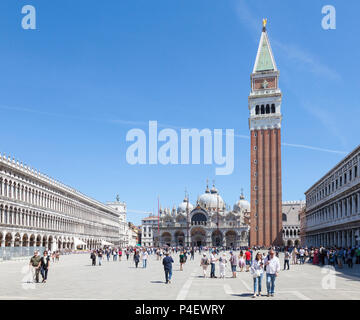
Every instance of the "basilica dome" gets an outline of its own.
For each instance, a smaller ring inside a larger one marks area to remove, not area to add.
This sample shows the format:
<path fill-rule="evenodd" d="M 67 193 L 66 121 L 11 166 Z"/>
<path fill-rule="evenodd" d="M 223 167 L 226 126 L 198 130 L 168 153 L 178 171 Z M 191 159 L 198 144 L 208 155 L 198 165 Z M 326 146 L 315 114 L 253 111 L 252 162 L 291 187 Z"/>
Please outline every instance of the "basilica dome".
<path fill-rule="evenodd" d="M 190 213 L 192 211 L 194 207 L 190 202 L 188 204 L 188 199 L 186 198 L 184 198 L 183 202 L 179 204 L 178 209 L 177 207 L 177 212 L 179 213 L 186 212 L 187 209 L 187 205 Z"/>
<path fill-rule="evenodd" d="M 250 212 L 250 203 L 247 201 L 243 195 L 241 195 L 240 198 L 240 200 L 234 205 L 233 210 L 236 212 L 243 211 Z"/>
<path fill-rule="evenodd" d="M 217 189 L 216 189 L 214 185 L 213 187 L 210 191 L 208 187 L 207 187 L 204 194 L 201 195 L 198 200 L 199 204 L 203 207 L 207 209 L 215 209 L 219 208 L 219 210 L 222 210 L 225 206 L 225 204 L 222 198 L 219 194 Z"/>

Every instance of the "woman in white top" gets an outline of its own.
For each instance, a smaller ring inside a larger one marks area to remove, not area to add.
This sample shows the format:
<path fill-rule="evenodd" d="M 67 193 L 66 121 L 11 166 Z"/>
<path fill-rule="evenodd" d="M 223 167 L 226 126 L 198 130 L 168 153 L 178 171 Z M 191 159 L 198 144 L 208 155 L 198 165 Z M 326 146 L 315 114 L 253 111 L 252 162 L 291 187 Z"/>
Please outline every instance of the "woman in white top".
<path fill-rule="evenodd" d="M 259 251 L 256 255 L 255 259 L 254 259 L 250 269 L 250 272 L 253 278 L 254 292 L 253 298 L 257 297 L 256 296 L 256 290 L 258 287 L 258 296 L 262 295 L 261 294 L 261 287 L 262 279 L 264 268 L 264 266 L 262 258 L 262 255 Z"/>
<path fill-rule="evenodd" d="M 225 252 L 219 260 L 219 264 L 220 278 L 225 278 L 225 269 L 227 261 L 226 259 L 226 255 Z"/>

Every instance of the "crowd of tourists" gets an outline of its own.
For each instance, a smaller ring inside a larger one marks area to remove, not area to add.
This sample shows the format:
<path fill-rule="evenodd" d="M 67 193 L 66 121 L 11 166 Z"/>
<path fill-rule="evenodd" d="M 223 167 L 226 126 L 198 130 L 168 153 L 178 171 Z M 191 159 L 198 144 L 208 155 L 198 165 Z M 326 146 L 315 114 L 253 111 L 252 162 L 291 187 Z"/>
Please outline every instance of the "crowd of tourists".
<path fill-rule="evenodd" d="M 346 264 L 349 268 L 353 268 L 353 264 L 360 264 L 360 246 L 346 247 L 325 247 L 321 246 L 319 247 L 292 247 L 284 249 L 284 269 L 290 269 L 290 262 L 293 264 L 300 264 L 311 263 L 315 265 L 330 265 L 342 269 Z"/>
<path fill-rule="evenodd" d="M 149 257 L 154 256 L 153 261 L 159 261 L 163 266 L 166 284 L 170 284 L 173 273 L 173 265 L 177 259 L 179 266 L 179 271 L 183 271 L 188 261 L 195 260 L 195 254 L 200 255 L 200 267 L 204 278 L 208 277 L 213 279 L 217 278 L 224 279 L 228 269 L 232 278 L 237 278 L 237 272 L 248 272 L 253 280 L 253 297 L 262 296 L 263 278 L 266 278 L 266 296 L 270 297 L 275 295 L 275 283 L 281 269 L 279 257 L 279 253 L 283 252 L 283 270 L 289 270 L 291 265 L 300 264 L 331 265 L 337 268 L 343 268 L 346 264 L 350 269 L 355 264 L 360 264 L 360 247 L 336 248 L 337 247 L 328 248 L 321 246 L 319 248 L 294 246 L 290 247 L 273 247 L 269 248 L 259 247 L 224 248 L 212 247 L 194 247 L 190 248 L 178 247 L 135 247 L 117 248 L 108 246 L 91 251 L 90 257 L 93 266 L 102 266 L 104 260 L 108 262 L 127 261 L 134 263 L 135 269 L 139 267 L 140 262 L 143 269 L 147 269 Z M 30 260 L 34 281 L 38 283 L 40 274 L 42 278 L 42 283 L 46 283 L 51 260 L 52 263 L 58 262 L 61 252 L 57 251 L 49 253 L 45 250 L 42 257 L 37 250 Z"/>

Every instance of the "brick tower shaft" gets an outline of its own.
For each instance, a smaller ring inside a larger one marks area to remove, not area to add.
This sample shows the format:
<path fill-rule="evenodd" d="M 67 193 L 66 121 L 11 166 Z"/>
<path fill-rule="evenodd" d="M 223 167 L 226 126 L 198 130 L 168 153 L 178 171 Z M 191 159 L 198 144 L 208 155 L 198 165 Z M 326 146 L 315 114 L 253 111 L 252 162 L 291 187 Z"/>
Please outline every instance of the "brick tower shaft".
<path fill-rule="evenodd" d="M 250 246 L 261 246 L 282 245 L 282 195 L 281 172 L 281 106 L 282 94 L 278 86 L 279 73 L 272 52 L 265 25 L 264 25 L 260 40 L 258 51 L 253 71 L 251 75 L 251 92 L 249 96 L 249 109 L 250 113 L 249 124 L 251 136 L 251 210 L 250 233 Z"/>

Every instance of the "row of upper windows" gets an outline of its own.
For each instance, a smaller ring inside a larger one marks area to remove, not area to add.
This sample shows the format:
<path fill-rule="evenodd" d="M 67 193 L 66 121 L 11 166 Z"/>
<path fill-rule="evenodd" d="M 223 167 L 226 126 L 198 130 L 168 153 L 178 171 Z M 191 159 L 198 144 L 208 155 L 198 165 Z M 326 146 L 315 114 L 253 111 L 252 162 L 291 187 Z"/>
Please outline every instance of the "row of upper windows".
<path fill-rule="evenodd" d="M 0 177 L 0 184 L 1 180 L 4 185 L 1 187 L 6 188 L 6 184 L 8 184 L 9 190 L 9 196 L 13 195 L 16 199 L 20 192 L 20 187 L 25 190 L 27 189 L 29 192 L 33 192 L 35 195 L 35 201 L 38 194 L 41 194 L 46 197 L 47 196 L 50 201 L 58 202 L 60 207 L 62 201 L 64 206 L 68 205 L 68 211 L 61 211 L 65 213 L 73 214 L 75 209 L 74 206 L 81 208 L 83 206 L 88 207 L 90 213 L 101 218 L 111 219 L 111 220 L 115 221 L 119 218 L 115 216 L 110 216 L 107 212 L 100 210 L 97 207 L 96 209 L 90 204 L 67 197 L 68 201 L 63 200 L 64 194 L 43 184 L 39 183 L 24 175 L 18 174 L 14 171 L 10 170 L 5 170 L 4 168 L 0 168 L 0 173 L 5 175 L 9 177 Z M 30 202 L 33 198 L 28 198 Z M 21 200 L 20 195 L 18 200 Z M 7 188 L 5 191 L 7 192 Z"/>
<path fill-rule="evenodd" d="M 307 201 L 310 205 L 313 204 L 327 196 L 331 193 L 342 187 L 344 185 L 350 182 L 354 179 L 358 177 L 358 167 L 357 165 L 350 169 L 337 179 L 333 181 L 317 192 L 311 196 L 307 197 Z"/>
<path fill-rule="evenodd" d="M 307 219 L 308 225 L 313 225 L 320 222 L 324 222 L 345 217 L 352 215 L 353 213 L 358 214 L 360 209 L 357 195 L 356 194 L 352 201 L 351 197 L 339 201 L 327 207 L 317 211 L 308 216 Z M 349 200 L 349 202 L 346 201 Z"/>
<path fill-rule="evenodd" d="M 95 226 L 84 224 L 80 224 L 75 220 L 57 217 L 53 215 L 49 214 L 45 214 L 33 211 L 21 210 L 20 208 L 16 208 L 0 205 L 0 223 L 5 224 L 19 226 L 32 227 L 58 231 L 82 233 L 91 234 L 95 234 L 112 233 L 115 237 L 117 233 L 117 228 L 105 226 Z"/>
<path fill-rule="evenodd" d="M 37 206 L 44 207 L 48 209 L 56 211 L 61 212 L 84 219 L 94 221 L 99 221 L 98 214 L 91 209 L 86 209 L 81 207 L 76 204 L 38 190 L 30 188 L 23 184 L 8 180 L 0 177 L 0 196 L 6 197 L 12 199 L 25 202 Z M 116 219 L 108 217 L 112 220 Z"/>
<path fill-rule="evenodd" d="M 262 114 L 266 114 L 275 113 L 276 111 L 275 104 L 271 104 L 271 106 L 268 104 L 264 105 L 256 105 L 255 110 L 255 114 L 257 115 Z"/>

